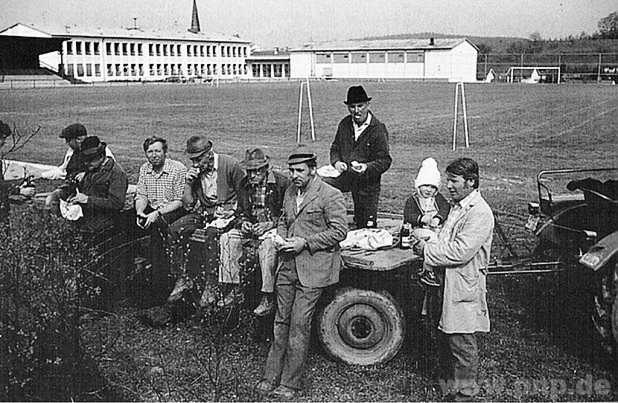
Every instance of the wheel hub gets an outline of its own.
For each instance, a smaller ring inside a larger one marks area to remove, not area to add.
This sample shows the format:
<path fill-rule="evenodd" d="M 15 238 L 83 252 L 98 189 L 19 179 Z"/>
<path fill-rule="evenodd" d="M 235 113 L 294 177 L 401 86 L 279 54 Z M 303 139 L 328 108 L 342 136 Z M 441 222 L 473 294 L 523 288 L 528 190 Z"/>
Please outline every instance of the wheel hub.
<path fill-rule="evenodd" d="M 344 311 L 340 316 L 337 325 L 339 333 L 345 343 L 354 348 L 359 349 L 368 349 L 376 345 L 383 340 L 387 331 L 385 327 L 384 321 L 380 313 L 370 305 L 362 304 L 355 304 Z"/>

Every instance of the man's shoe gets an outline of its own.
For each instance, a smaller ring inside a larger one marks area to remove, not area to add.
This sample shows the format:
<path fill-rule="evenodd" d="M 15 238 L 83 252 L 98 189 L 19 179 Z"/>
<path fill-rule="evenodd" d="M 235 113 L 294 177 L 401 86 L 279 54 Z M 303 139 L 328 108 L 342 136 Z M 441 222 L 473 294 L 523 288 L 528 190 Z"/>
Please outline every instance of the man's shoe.
<path fill-rule="evenodd" d="M 188 277 L 182 276 L 177 281 L 174 288 L 170 294 L 167 299 L 168 302 L 176 302 L 182 297 L 183 293 L 192 288 L 194 284 L 192 279 Z"/>
<path fill-rule="evenodd" d="M 212 305 L 216 303 L 216 298 L 214 290 L 208 285 L 206 285 L 199 302 L 200 307 L 204 308 Z"/>
<path fill-rule="evenodd" d="M 160 328 L 164 327 L 172 321 L 172 315 L 168 305 L 163 305 L 162 306 L 158 306 L 147 309 L 140 312 L 137 315 L 138 320 L 144 324 L 151 327 Z"/>
<path fill-rule="evenodd" d="M 440 287 L 440 283 L 434 273 L 429 271 L 425 271 L 422 275 L 419 280 L 422 284 L 432 287 Z"/>
<path fill-rule="evenodd" d="M 274 307 L 274 304 L 272 299 L 272 295 L 266 294 L 264 294 L 261 299 L 260 303 L 253 311 L 255 315 L 260 317 L 265 316 L 269 314 L 273 311 Z"/>
<path fill-rule="evenodd" d="M 242 293 L 238 290 L 238 287 L 234 287 L 225 297 L 217 302 L 217 306 L 221 308 L 228 307 L 236 303 L 241 303 L 243 299 Z"/>
<path fill-rule="evenodd" d="M 278 387 L 271 392 L 271 396 L 275 398 L 281 399 L 286 401 L 290 401 L 296 398 L 297 394 L 296 390 L 283 385 L 279 385 Z"/>
<path fill-rule="evenodd" d="M 274 391 L 275 390 L 275 386 L 273 384 L 266 380 L 261 380 L 255 387 L 255 392 L 261 395 L 266 395 Z"/>

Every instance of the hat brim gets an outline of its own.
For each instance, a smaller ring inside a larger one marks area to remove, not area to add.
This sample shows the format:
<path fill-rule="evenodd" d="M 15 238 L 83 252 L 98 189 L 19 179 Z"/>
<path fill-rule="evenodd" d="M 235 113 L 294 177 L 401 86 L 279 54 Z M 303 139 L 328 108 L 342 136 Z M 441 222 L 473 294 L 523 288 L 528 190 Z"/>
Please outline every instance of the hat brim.
<path fill-rule="evenodd" d="M 267 160 L 259 161 L 242 161 L 238 164 L 242 169 L 249 170 L 256 170 L 266 166 L 269 165 L 269 159 L 265 159 Z"/>
<path fill-rule="evenodd" d="M 190 160 L 191 159 L 196 158 L 201 156 L 209 151 L 208 148 L 207 150 L 203 150 L 198 152 L 188 152 L 187 154 Z"/>
<path fill-rule="evenodd" d="M 368 98 L 357 100 L 346 100 L 342 102 L 346 105 L 349 105 L 359 103 L 363 103 L 371 101 L 372 97 L 366 97 Z"/>
<path fill-rule="evenodd" d="M 91 161 L 101 157 L 101 156 L 105 155 L 105 146 L 104 146 L 96 148 L 92 151 L 88 150 L 90 152 L 82 152 L 80 153 L 80 157 L 82 161 Z"/>

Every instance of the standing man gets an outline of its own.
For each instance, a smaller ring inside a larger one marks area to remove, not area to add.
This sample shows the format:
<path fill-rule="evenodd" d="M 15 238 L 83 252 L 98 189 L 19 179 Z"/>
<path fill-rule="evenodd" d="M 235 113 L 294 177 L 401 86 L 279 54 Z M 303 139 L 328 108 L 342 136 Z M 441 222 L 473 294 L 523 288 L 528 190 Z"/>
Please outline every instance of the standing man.
<path fill-rule="evenodd" d="M 193 166 L 186 173 L 182 200 L 184 208 L 190 212 L 179 219 L 170 226 L 170 242 L 176 242 L 174 264 L 177 268 L 183 266 L 181 261 L 188 250 L 190 236 L 198 229 L 217 218 L 228 218 L 234 215 L 237 205 L 237 196 L 241 181 L 245 178 L 245 173 L 234 158 L 214 152 L 212 143 L 205 135 L 194 135 L 187 140 L 186 152 Z M 170 302 L 178 300 L 184 291 L 193 287 L 193 279 L 186 273 L 182 273 L 179 278 L 174 289 L 168 298 Z M 198 268 L 189 267 L 193 272 Z M 216 238 L 209 241 L 215 242 Z"/>
<path fill-rule="evenodd" d="M 370 112 L 369 107 L 370 98 L 362 86 L 353 86 L 348 89 L 347 98 L 344 102 L 347 106 L 350 115 L 340 121 L 333 143 L 330 149 L 330 161 L 340 174 L 337 178 L 325 178 L 324 181 L 344 192 L 351 192 L 354 204 L 354 221 L 357 228 L 363 228 L 369 226 L 377 226 L 377 214 L 381 183 L 381 176 L 391 165 L 392 159 L 389 153 L 388 134 L 386 127 Z"/>
<path fill-rule="evenodd" d="M 284 197 L 283 210 L 277 229 L 278 234 L 283 240 L 278 244 L 280 261 L 278 266 L 276 282 L 277 307 L 274 328 L 274 339 L 269 352 L 262 380 L 256 387 L 256 391 L 262 394 L 271 393 L 275 396 L 288 401 L 294 399 L 301 386 L 304 366 L 308 350 L 312 318 L 316 303 L 324 288 L 338 282 L 341 263 L 339 244 L 345 237 L 347 231 L 345 202 L 341 192 L 321 181 L 316 172 L 316 154 L 297 153 L 290 156 L 288 162 L 293 184 L 287 189 Z"/>
<path fill-rule="evenodd" d="M 439 358 L 441 365 L 448 373 L 441 375 L 451 389 L 447 400 L 471 400 L 478 392 L 477 376 L 479 355 L 475 332 L 489 332 L 490 326 L 486 296 L 486 270 L 490 254 L 494 223 L 494 217 L 491 209 L 479 192 L 479 171 L 478 164 L 470 158 L 460 158 L 451 162 L 446 168 L 447 186 L 454 204 L 451 209 L 436 242 L 426 242 L 419 240 L 414 246 L 414 252 L 424 257 L 424 263 L 436 269 L 444 272 L 444 288 L 441 314 L 438 327 L 440 331 Z"/>
<path fill-rule="evenodd" d="M 168 146 L 166 140 L 160 137 L 154 136 L 148 138 L 143 142 L 143 147 L 147 160 L 140 168 L 135 203 L 137 219 L 137 225 L 151 234 L 149 255 L 152 266 L 151 302 L 163 302 L 170 291 L 168 286 L 169 278 L 169 261 L 166 253 L 167 246 L 167 237 L 169 225 L 181 217 L 184 213 L 182 202 L 187 169 L 183 164 L 167 157 Z M 157 301 L 162 297 L 163 301 Z"/>
<path fill-rule="evenodd" d="M 243 246 L 257 249 L 262 281 L 261 291 L 263 295 L 259 304 L 253 312 L 258 316 L 266 316 L 274 309 L 273 297 L 275 273 L 277 259 L 276 246 L 274 240 L 277 222 L 282 213 L 283 199 L 286 190 L 290 184 L 288 176 L 270 168 L 270 160 L 260 148 L 247 151 L 245 160 L 240 163 L 241 167 L 246 170 L 247 175 L 241 182 L 239 191 L 237 216 L 239 220 L 235 228 L 221 235 L 220 240 L 220 264 L 219 281 L 237 287 L 241 280 L 240 275 L 242 250 Z M 214 297 L 208 288 L 199 303 L 203 306 L 214 302 Z M 220 304 L 224 306 L 231 304 L 235 295 L 234 291 L 229 291 Z"/>

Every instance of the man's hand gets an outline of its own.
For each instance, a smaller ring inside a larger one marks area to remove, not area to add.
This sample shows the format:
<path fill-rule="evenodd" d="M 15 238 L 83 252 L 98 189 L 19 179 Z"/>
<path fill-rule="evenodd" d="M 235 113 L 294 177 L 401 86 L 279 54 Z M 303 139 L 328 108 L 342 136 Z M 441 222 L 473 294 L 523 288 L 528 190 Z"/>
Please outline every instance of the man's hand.
<path fill-rule="evenodd" d="M 352 161 L 351 166 L 352 170 L 357 173 L 361 174 L 365 172 L 367 169 L 367 164 L 365 163 L 360 163 L 356 161 Z"/>
<path fill-rule="evenodd" d="M 78 191 L 77 194 L 68 200 L 69 203 L 80 204 L 87 204 L 88 202 L 88 196 L 85 194 Z"/>
<path fill-rule="evenodd" d="M 145 221 L 142 228 L 147 229 L 155 223 L 160 216 L 160 214 L 159 210 L 155 210 L 150 213 L 146 215 L 142 214 L 142 218 L 145 218 Z"/>
<path fill-rule="evenodd" d="M 414 253 L 419 256 L 423 257 L 424 255 L 424 253 L 425 241 L 418 239 L 414 238 L 416 239 L 413 244 L 412 247 Z"/>
<path fill-rule="evenodd" d="M 334 163 L 334 168 L 341 173 L 342 173 L 345 171 L 347 171 L 348 167 L 346 163 L 342 161 L 338 161 Z"/>
<path fill-rule="evenodd" d="M 200 172 L 198 168 L 192 167 L 187 172 L 185 178 L 186 183 L 191 185 L 198 177 Z"/>
<path fill-rule="evenodd" d="M 273 223 L 272 221 L 268 221 L 266 222 L 261 222 L 253 224 L 252 229 L 253 234 L 258 237 L 262 235 L 267 231 L 273 228 Z"/>
<path fill-rule="evenodd" d="M 307 246 L 307 242 L 304 238 L 296 237 L 286 238 L 286 243 L 281 246 L 280 251 L 286 253 L 291 253 L 298 254 Z"/>
<path fill-rule="evenodd" d="M 21 186 L 20 185 L 19 190 L 20 195 L 30 198 L 32 198 L 35 194 L 35 188 L 32 186 Z"/>
<path fill-rule="evenodd" d="M 428 225 L 432 228 L 438 228 L 440 224 L 440 222 L 439 218 L 435 217 L 433 219 L 432 217 L 430 224 Z"/>
<path fill-rule="evenodd" d="M 85 172 L 80 172 L 74 176 L 76 182 L 81 182 L 85 175 Z"/>

